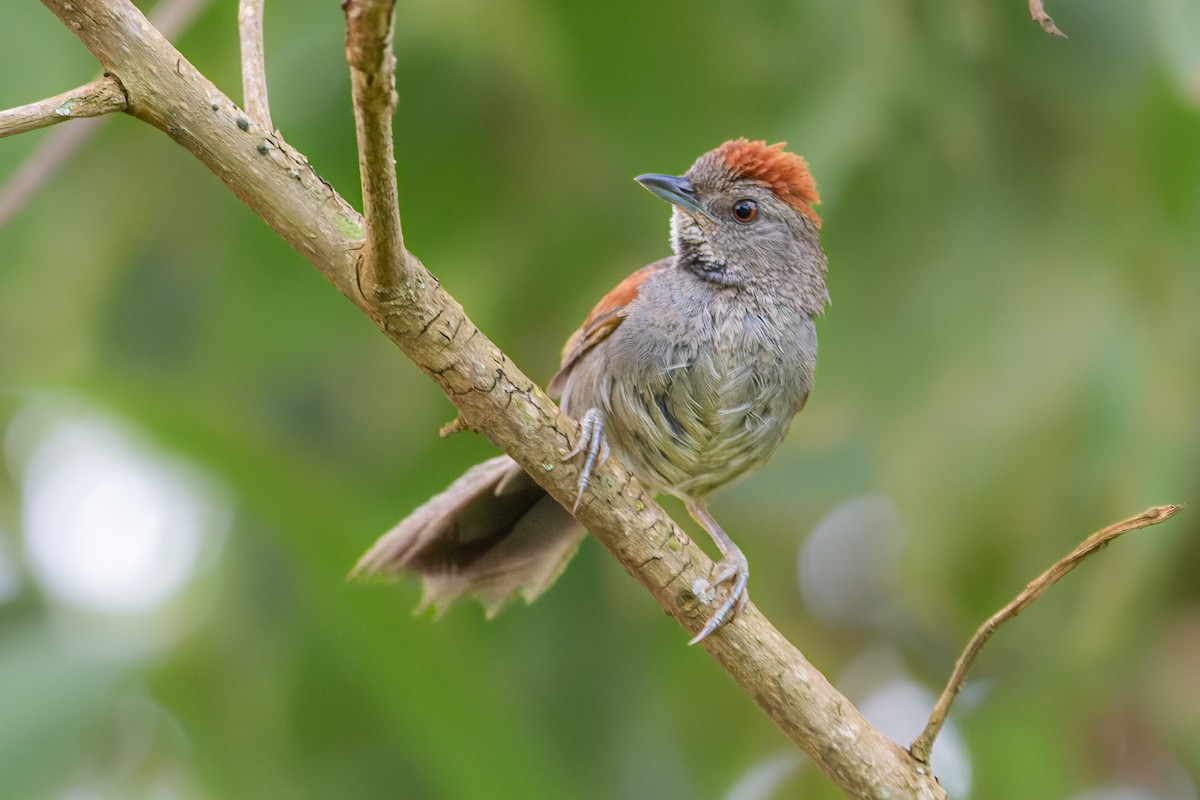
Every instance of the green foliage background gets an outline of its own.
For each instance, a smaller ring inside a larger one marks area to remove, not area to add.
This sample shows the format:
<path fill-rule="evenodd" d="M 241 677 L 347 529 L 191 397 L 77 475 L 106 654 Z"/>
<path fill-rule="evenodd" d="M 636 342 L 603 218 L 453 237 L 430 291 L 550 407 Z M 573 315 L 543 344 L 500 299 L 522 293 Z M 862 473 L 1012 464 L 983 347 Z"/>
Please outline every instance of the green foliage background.
<path fill-rule="evenodd" d="M 821 189 L 833 304 L 819 328 L 822 351 L 816 393 L 771 465 L 716 500 L 714 511 L 749 554 L 754 600 L 836 683 L 851 664 L 893 659 L 917 683 L 937 688 L 973 627 L 1089 531 L 1160 502 L 1192 503 L 1178 519 L 1122 541 L 1083 567 L 998 637 L 983 656 L 974 695 L 955 718 L 968 745 L 975 798 L 1054 798 L 1121 783 L 1169 798 L 1173 783 L 1200 772 L 1200 7 L 1185 0 L 1051 5 L 1069 40 L 1045 37 L 1018 2 L 605 2 L 453 0 L 399 4 L 397 158 L 406 241 L 473 317 L 532 377 L 551 375 L 561 342 L 603 292 L 630 270 L 665 254 L 668 210 L 630 180 L 642 172 L 677 172 L 728 137 L 785 139 L 808 158 Z M 204 608 L 163 647 L 81 656 L 58 604 L 23 567 L 20 471 L 0 472 L 0 538 L 20 571 L 18 592 L 0 606 L 0 788 L 3 797 L 153 797 L 240 798 L 721 798 L 753 767 L 791 745 L 593 541 L 541 601 L 486 622 L 476 607 L 458 607 L 437 623 L 410 616 L 418 588 L 348 585 L 343 575 L 375 536 L 492 449 L 477 437 L 436 438 L 453 407 L 359 313 L 181 149 L 143 123 L 114 118 L 0 235 L 0 425 L 48 391 L 109 413 L 214 474 L 231 489 L 236 517 L 222 552 L 189 591 Z M 357 206 L 354 133 L 337 2 L 267 2 L 267 53 L 274 124 L 326 179 Z M 908 528 L 888 625 L 827 625 L 806 612 L 796 582 L 796 554 L 808 531 L 832 509 L 862 493 L 891 499 Z M 43 7 L 15 2 L 0 12 L 0 107 L 29 102 L 94 78 L 96 62 Z M 237 99 L 236 3 L 215 1 L 176 43 L 201 70 Z M 789 772 L 775 796 L 840 796 L 808 763 Z M 46 135 L 45 131 L 0 142 L 0 178 L 11 174 Z M 92 620 L 98 631 L 136 629 L 138 620 Z"/>

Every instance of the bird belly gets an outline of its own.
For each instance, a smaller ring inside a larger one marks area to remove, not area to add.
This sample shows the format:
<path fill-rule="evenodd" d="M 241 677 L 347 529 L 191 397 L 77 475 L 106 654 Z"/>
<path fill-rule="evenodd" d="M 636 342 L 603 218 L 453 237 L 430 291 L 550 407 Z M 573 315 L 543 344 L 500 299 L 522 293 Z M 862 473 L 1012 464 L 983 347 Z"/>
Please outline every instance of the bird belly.
<path fill-rule="evenodd" d="M 759 314 L 747 314 L 716 321 L 708 328 L 712 336 L 680 339 L 678 319 L 630 318 L 573 370 L 562 395 L 564 411 L 579 420 L 592 407 L 599 412 L 611 451 L 648 489 L 665 491 L 688 500 L 701 498 L 761 466 L 776 450 L 811 387 L 816 355 L 815 329 L 810 319 L 789 318 L 788 324 L 767 324 Z M 667 326 L 669 330 L 648 330 L 657 324 Z"/>
<path fill-rule="evenodd" d="M 779 384 L 756 372 L 755 364 L 702 357 L 691 364 L 662 371 L 658 379 L 612 387 L 607 431 L 612 449 L 646 484 L 687 499 L 701 498 L 761 466 L 781 443 L 796 409 Z"/>

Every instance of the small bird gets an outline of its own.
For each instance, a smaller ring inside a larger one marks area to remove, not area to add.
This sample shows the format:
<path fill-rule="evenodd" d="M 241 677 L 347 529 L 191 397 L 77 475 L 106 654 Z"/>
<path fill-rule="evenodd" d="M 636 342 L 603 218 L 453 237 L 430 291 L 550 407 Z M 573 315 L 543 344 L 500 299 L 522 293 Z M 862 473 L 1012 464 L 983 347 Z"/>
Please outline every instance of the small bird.
<path fill-rule="evenodd" d="M 747 602 L 748 563 L 741 551 L 706 509 L 711 493 L 763 465 L 782 441 L 794 416 L 804 407 L 812 387 L 818 349 L 814 321 L 827 305 L 826 257 L 819 241 L 818 192 L 804 159 L 776 145 L 742 139 L 729 141 L 700 157 L 682 177 L 648 173 L 635 179 L 649 191 L 672 204 L 671 243 L 674 254 L 636 271 L 608 292 L 569 339 L 548 390 L 580 424 L 580 438 L 564 459 L 582 459 L 576 507 L 586 491 L 590 475 L 612 453 L 650 490 L 681 497 L 690 515 L 708 532 L 723 555 L 709 583 L 728 588 L 693 644 L 711 634 Z M 474 467 L 383 535 L 358 563 L 352 575 L 418 574 L 424 583 L 421 610 L 432 605 L 440 612 L 461 595 L 477 596 L 491 617 L 518 592 L 530 603 L 559 576 L 587 531 L 510 458 L 501 454 Z"/>

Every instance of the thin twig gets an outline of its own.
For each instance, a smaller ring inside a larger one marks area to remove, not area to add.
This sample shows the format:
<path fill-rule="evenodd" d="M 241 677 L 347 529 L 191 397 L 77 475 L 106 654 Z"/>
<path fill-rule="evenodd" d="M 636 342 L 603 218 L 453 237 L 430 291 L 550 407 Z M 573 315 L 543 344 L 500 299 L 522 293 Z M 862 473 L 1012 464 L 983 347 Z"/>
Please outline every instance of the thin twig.
<path fill-rule="evenodd" d="M 439 433 L 439 437 L 444 439 L 456 434 L 471 429 L 468 424 L 461 416 L 457 416 L 440 428 Z"/>
<path fill-rule="evenodd" d="M 240 0 L 238 17 L 242 67 L 243 91 L 243 107 L 249 118 L 267 131 L 273 130 L 268 99 L 263 34 L 264 0 Z"/>
<path fill-rule="evenodd" d="M 369 248 L 364 265 L 366 273 L 359 276 L 360 289 L 377 301 L 393 298 L 404 283 L 407 268 L 399 212 L 392 121 L 397 102 L 395 86 L 395 59 L 392 47 L 395 0 L 347 0 L 343 5 L 347 23 L 347 59 L 351 69 L 353 102 L 357 129 L 362 190 Z"/>
<path fill-rule="evenodd" d="M 1044 5 L 1045 0 L 1029 0 L 1029 8 L 1032 19 L 1040 25 L 1046 33 L 1052 36 L 1064 38 L 1069 38 L 1062 30 L 1058 28 L 1054 21 L 1046 11 Z"/>
<path fill-rule="evenodd" d="M 17 214 L 21 211 L 36 194 L 78 151 L 107 120 L 106 116 L 87 120 L 49 132 L 18 168 L 0 187 L 0 231 Z M 165 37 L 172 38 L 187 27 L 209 0 L 161 0 L 150 13 L 150 20 Z"/>
<path fill-rule="evenodd" d="M 0 110 L 0 138 L 49 126 L 68 120 L 94 117 L 125 110 L 128 101 L 118 80 L 106 75 L 87 84 L 49 98 L 15 108 Z"/>
<path fill-rule="evenodd" d="M 1183 507 L 1178 505 L 1165 505 L 1148 509 L 1140 514 L 1109 526 L 1089 536 L 1073 550 L 1032 581 L 1009 603 L 986 620 L 975 633 L 958 659 L 950 679 L 938 700 L 925 729 L 909 748 L 913 756 L 924 763 L 928 763 L 934 741 L 945 722 L 951 705 L 963 686 L 976 657 L 998 627 L 1016 616 L 1054 584 L 1090 555 L 1106 546 L 1109 542 L 1124 533 L 1159 523 L 1169 518 Z"/>

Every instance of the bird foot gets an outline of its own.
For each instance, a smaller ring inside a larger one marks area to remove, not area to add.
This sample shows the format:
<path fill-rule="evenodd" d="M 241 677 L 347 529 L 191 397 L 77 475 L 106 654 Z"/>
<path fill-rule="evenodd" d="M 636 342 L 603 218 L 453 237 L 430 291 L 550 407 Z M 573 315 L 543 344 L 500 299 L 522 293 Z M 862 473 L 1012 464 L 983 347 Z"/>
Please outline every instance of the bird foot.
<path fill-rule="evenodd" d="M 579 438 L 573 449 L 563 456 L 562 461 L 568 461 L 582 454 L 587 454 L 579 475 L 577 496 L 571 510 L 573 514 L 577 511 L 594 469 L 601 468 L 610 455 L 609 446 L 603 433 L 603 422 L 597 409 L 591 407 L 579 422 L 580 428 Z"/>
<path fill-rule="evenodd" d="M 747 585 L 749 574 L 748 562 L 740 550 L 735 548 L 728 551 L 717 565 L 712 578 L 697 589 L 696 594 L 700 595 L 723 584 L 729 584 L 729 590 L 703 628 L 688 644 L 695 644 L 701 641 L 727 621 L 745 606 L 748 601 Z"/>

